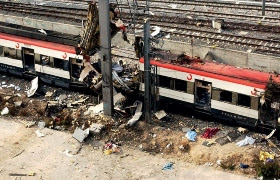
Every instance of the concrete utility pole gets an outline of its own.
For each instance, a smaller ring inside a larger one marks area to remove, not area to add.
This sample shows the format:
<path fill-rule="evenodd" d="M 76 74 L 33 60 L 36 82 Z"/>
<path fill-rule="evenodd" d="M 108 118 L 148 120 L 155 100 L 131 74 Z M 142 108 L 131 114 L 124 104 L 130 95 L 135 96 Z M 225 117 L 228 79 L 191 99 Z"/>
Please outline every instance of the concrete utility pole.
<path fill-rule="evenodd" d="M 145 105 L 145 120 L 148 122 L 152 121 L 151 120 L 151 76 L 150 57 L 150 19 L 145 19 L 144 30 L 144 75 L 145 93 L 144 101 Z"/>
<path fill-rule="evenodd" d="M 265 0 L 262 0 L 262 16 L 265 16 Z"/>
<path fill-rule="evenodd" d="M 99 10 L 99 17 L 100 33 L 101 55 L 102 59 L 101 57 L 102 81 L 103 101 L 104 115 L 111 116 L 112 116 L 113 110 L 113 91 L 112 74 L 112 70 L 111 49 L 111 33 L 110 24 L 109 9 L 110 5 L 109 4 L 109 0 L 100 0 L 99 2 L 98 0 Z"/>

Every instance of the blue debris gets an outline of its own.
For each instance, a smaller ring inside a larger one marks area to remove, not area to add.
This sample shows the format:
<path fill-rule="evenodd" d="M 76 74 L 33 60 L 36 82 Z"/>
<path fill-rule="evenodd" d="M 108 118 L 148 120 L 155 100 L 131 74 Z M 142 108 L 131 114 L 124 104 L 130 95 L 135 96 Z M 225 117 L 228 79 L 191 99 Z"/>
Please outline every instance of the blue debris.
<path fill-rule="evenodd" d="M 172 162 L 168 162 L 170 163 L 166 163 L 163 167 L 162 170 L 172 170 L 173 168 L 173 163 Z"/>
<path fill-rule="evenodd" d="M 267 158 L 266 161 L 266 163 L 270 163 L 274 162 L 274 160 L 269 158 Z"/>
<path fill-rule="evenodd" d="M 240 168 L 245 168 L 243 169 L 249 168 L 249 165 L 241 163 L 240 164 Z"/>
<path fill-rule="evenodd" d="M 191 141 L 196 141 L 197 132 L 196 134 L 195 130 L 190 130 L 192 131 L 188 131 L 186 135 L 187 138 Z"/>

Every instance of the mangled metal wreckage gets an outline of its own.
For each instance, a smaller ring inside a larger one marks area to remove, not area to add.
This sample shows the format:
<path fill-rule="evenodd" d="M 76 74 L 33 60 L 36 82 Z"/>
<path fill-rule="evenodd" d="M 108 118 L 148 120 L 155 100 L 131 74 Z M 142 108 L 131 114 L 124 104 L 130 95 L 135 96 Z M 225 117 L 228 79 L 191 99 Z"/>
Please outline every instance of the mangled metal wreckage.
<path fill-rule="evenodd" d="M 100 92 L 100 89 L 102 85 L 102 78 L 100 60 L 100 31 L 98 15 L 98 11 L 96 3 L 91 3 L 89 7 L 88 15 L 88 19 L 81 41 L 76 49 L 78 54 L 82 54 L 84 61 L 84 67 L 79 76 L 79 81 L 85 84 L 92 90 L 96 92 Z M 127 41 L 126 34 L 126 28 L 123 23 L 120 19 L 116 20 L 117 15 L 116 6 L 115 4 L 110 4 L 110 16 L 111 38 L 115 36 L 118 31 L 122 30 L 124 40 Z M 119 77 L 118 73 L 121 73 L 123 68 L 119 64 L 115 64 L 114 68 L 115 67 L 119 66 L 120 71 L 113 69 L 113 79 L 119 86 L 117 87 L 122 87 L 126 90 L 130 91 L 131 90 L 123 80 Z"/>
<path fill-rule="evenodd" d="M 33 78 L 38 77 L 39 82 L 42 81 L 46 83 L 68 88 L 90 88 L 96 92 L 100 89 L 102 76 L 99 62 L 100 34 L 97 4 L 93 2 L 88 5 L 89 7 L 87 21 L 82 37 L 78 37 L 46 30 L 46 33 L 41 33 L 36 29 L 17 25 L 17 26 L 7 23 L 0 23 L 0 71 L 7 73 L 14 74 L 22 77 Z M 126 29 L 122 21 L 117 19 L 116 5 L 112 4 L 110 6 L 110 15 L 111 37 L 113 38 L 120 29 L 126 36 Z M 128 89 L 120 77 L 117 77 L 118 73 L 114 73 L 114 76 L 117 82 L 122 84 L 121 86 Z"/>

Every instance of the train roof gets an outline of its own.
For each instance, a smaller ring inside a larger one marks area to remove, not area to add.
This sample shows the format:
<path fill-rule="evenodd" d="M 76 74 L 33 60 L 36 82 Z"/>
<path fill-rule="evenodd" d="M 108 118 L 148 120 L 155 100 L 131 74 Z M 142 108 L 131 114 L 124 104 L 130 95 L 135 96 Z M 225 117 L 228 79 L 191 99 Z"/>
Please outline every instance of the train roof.
<path fill-rule="evenodd" d="M 36 46 L 49 49 L 65 52 L 69 53 L 76 54 L 76 51 L 74 46 L 65 45 L 57 43 L 40 40 L 28 38 L 26 37 L 19 36 L 3 33 L 0 32 L 0 39 L 2 39 L 16 42 L 17 43 L 24 43 L 24 44 Z"/>
<path fill-rule="evenodd" d="M 43 29 L 40 29 L 40 31 L 36 28 L 28 27 L 16 24 L 13 24 L 5 22 L 0 22 L 0 32 L 13 35 L 35 39 L 52 42 L 61 44 L 73 46 L 77 46 L 80 40 L 80 36 L 79 35 L 75 35 L 63 33 L 58 32 L 49 30 L 44 30 L 46 33 L 39 32 Z"/>
<path fill-rule="evenodd" d="M 189 73 L 203 76 L 216 79 L 227 81 L 235 83 L 254 87 L 256 88 L 265 89 L 267 84 L 270 77 L 272 77 L 272 80 L 278 84 L 280 83 L 280 78 L 277 74 L 264 72 L 259 71 L 250 69 L 242 68 L 224 64 L 211 62 L 205 62 L 201 63 L 196 61 L 194 61 L 189 64 L 180 64 L 174 60 L 175 61 L 168 60 L 164 60 L 151 60 L 151 65 L 156 65 L 156 66 L 174 70 Z M 144 58 L 141 58 L 140 61 L 142 63 L 144 62 Z"/>

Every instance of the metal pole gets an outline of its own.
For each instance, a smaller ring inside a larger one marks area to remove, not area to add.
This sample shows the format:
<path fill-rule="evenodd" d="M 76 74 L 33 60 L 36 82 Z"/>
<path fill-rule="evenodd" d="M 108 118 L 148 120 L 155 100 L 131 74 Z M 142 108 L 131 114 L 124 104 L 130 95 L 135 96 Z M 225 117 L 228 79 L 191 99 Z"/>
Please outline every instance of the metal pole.
<path fill-rule="evenodd" d="M 112 70 L 111 49 L 111 31 L 110 27 L 109 6 L 109 0 L 100 0 L 102 1 L 98 1 L 99 9 L 99 17 L 100 33 L 101 55 L 101 61 L 102 78 L 103 82 L 102 83 L 103 101 L 104 115 L 111 116 L 112 116 L 113 110 L 113 93 L 112 74 Z"/>
<path fill-rule="evenodd" d="M 265 16 L 265 0 L 262 0 L 262 16 Z"/>
<path fill-rule="evenodd" d="M 150 57 L 150 19 L 145 19 L 144 30 L 144 74 L 145 92 L 144 102 L 145 104 L 145 120 L 148 122 L 152 121 L 151 120 L 151 76 Z"/>

